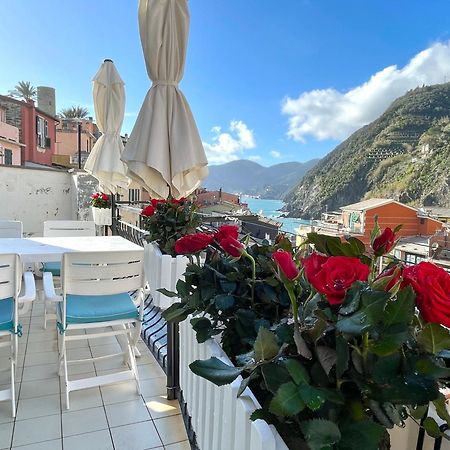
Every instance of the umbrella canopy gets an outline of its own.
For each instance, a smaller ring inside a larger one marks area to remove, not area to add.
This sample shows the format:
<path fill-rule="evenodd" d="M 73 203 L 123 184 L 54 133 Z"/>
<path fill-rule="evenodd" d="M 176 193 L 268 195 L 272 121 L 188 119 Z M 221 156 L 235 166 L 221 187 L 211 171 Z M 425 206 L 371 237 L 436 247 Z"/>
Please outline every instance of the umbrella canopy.
<path fill-rule="evenodd" d="M 124 84 L 112 61 L 107 59 L 102 64 L 93 81 L 93 97 L 97 126 L 103 134 L 95 144 L 84 166 L 86 171 L 98 179 L 102 191 L 116 194 L 119 188 L 126 189 L 129 183 L 126 173 L 126 167 L 120 158 L 124 148 L 120 134 L 121 127 L 123 122 L 125 106 L 125 97 Z"/>
<path fill-rule="evenodd" d="M 206 156 L 193 116 L 187 101 L 178 86 L 184 70 L 189 23 L 189 14 L 186 0 L 139 0 L 139 26 L 142 46 L 148 74 L 153 83 L 144 101 L 122 157 L 128 168 L 127 174 L 147 190 L 153 196 L 166 198 L 169 194 L 175 197 L 186 196 L 197 188 L 208 173 Z"/>

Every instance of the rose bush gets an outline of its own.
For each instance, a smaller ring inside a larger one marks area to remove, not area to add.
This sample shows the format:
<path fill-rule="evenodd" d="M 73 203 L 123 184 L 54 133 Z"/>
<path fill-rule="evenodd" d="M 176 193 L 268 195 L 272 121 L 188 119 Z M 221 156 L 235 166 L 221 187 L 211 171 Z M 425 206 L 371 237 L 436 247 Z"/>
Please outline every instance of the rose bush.
<path fill-rule="evenodd" d="M 90 203 L 92 207 L 98 208 L 102 209 L 111 208 L 111 200 L 110 196 L 104 193 L 100 192 L 96 192 L 91 195 L 90 200 L 91 198 Z"/>
<path fill-rule="evenodd" d="M 194 202 L 184 198 L 177 199 L 171 198 L 166 199 L 152 199 L 150 203 L 141 211 L 142 223 L 142 228 L 148 232 L 147 241 L 156 243 L 163 254 L 167 254 L 172 256 L 176 256 L 175 243 L 180 237 L 196 232 L 197 227 L 201 224 L 201 217 L 196 213 L 197 208 Z"/>
<path fill-rule="evenodd" d="M 450 424 L 450 418 L 445 407 L 445 399 L 438 389 L 447 386 L 450 340 L 450 304 L 450 274 L 428 262 L 404 268 L 394 260 L 383 273 L 378 274 L 378 254 L 391 247 L 391 233 L 374 232 L 372 242 L 384 234 L 386 238 L 369 257 L 362 242 L 352 237 L 342 241 L 338 238 L 310 233 L 305 246 L 295 250 L 286 238 L 277 238 L 274 245 L 237 242 L 234 229 L 221 229 L 207 247 L 205 263 L 201 266 L 194 264 L 188 266 L 186 277 L 177 287 L 181 302 L 171 306 L 164 314 L 167 320 L 177 322 L 193 315 L 191 322 L 200 343 L 216 335 L 236 367 L 230 367 L 217 358 L 193 362 L 190 366 L 193 372 L 219 385 L 232 382 L 240 373 L 243 378 L 239 394 L 249 385 L 263 407 L 252 414 L 252 419 L 263 419 L 275 425 L 291 449 L 303 448 L 305 443 L 310 450 L 378 450 L 390 440 L 385 430 L 401 424 L 409 417 L 419 423 L 425 418 L 429 402 L 433 402 L 439 417 Z M 441 433 L 434 419 L 427 418 L 422 424 L 430 435 L 438 437 Z M 309 246 L 314 248 L 313 254 L 307 255 Z"/>

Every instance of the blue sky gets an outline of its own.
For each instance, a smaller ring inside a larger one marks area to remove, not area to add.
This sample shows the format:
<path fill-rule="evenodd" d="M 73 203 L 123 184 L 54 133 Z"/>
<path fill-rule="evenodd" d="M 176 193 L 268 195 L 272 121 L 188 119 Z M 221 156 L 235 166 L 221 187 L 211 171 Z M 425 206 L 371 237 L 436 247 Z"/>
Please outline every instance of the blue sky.
<path fill-rule="evenodd" d="M 393 99 L 417 85 L 450 81 L 450 36 L 449 31 L 450 1 L 433 0 L 432 4 L 421 0 L 344 0 L 190 0 L 191 27 L 185 75 L 181 87 L 191 106 L 211 164 L 239 158 L 249 158 L 266 165 L 293 160 L 302 161 L 323 156 L 356 129 L 377 117 Z M 18 80 L 28 80 L 35 84 L 56 87 L 58 110 L 76 104 L 87 106 L 93 114 L 91 80 L 104 58 L 112 58 L 126 84 L 127 102 L 123 132 L 131 132 L 141 104 L 150 85 L 144 65 L 137 24 L 137 3 L 132 0 L 79 0 L 75 3 L 56 0 L 0 0 L 0 53 L 2 61 L 0 73 L 0 93 L 7 93 Z"/>

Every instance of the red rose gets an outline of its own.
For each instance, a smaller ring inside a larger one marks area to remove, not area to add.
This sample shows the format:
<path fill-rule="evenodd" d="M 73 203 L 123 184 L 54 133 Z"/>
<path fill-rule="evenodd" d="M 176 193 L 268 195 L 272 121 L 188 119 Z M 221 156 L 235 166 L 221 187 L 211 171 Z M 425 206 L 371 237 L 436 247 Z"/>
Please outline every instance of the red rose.
<path fill-rule="evenodd" d="M 375 288 L 379 287 L 379 290 L 383 290 L 387 292 L 391 290 L 399 281 L 401 279 L 402 271 L 402 267 L 398 266 L 394 266 L 384 271 L 375 279 L 373 286 Z"/>
<path fill-rule="evenodd" d="M 320 271 L 322 266 L 328 259 L 328 257 L 319 254 L 314 252 L 306 258 L 302 259 L 302 263 L 306 277 L 311 284 L 314 285 L 313 281 L 318 272 Z"/>
<path fill-rule="evenodd" d="M 191 254 L 196 253 L 205 249 L 213 242 L 214 236 L 210 234 L 204 233 L 195 233 L 197 234 L 187 235 L 182 237 L 177 240 L 175 244 L 175 252 L 178 254 Z"/>
<path fill-rule="evenodd" d="M 239 231 L 239 227 L 236 225 L 221 225 L 215 235 L 215 237 L 216 241 L 220 243 L 222 239 L 226 238 L 227 237 L 232 237 L 232 238 L 237 240 L 238 239 Z"/>
<path fill-rule="evenodd" d="M 393 232 L 391 228 L 387 227 L 377 238 L 375 238 L 372 244 L 372 247 L 376 256 L 381 256 L 385 254 L 389 253 L 394 246 L 395 245 L 396 237 L 395 233 Z"/>
<path fill-rule="evenodd" d="M 93 199 L 97 199 L 99 196 L 99 194 L 97 193 L 95 193 L 91 195 L 92 200 Z"/>
<path fill-rule="evenodd" d="M 152 205 L 148 205 L 141 211 L 141 215 L 147 217 L 153 216 L 155 214 L 156 208 Z"/>
<path fill-rule="evenodd" d="M 291 254 L 288 252 L 283 250 L 279 250 L 273 253 L 272 257 L 284 275 L 291 281 L 295 279 L 299 274 L 299 270 L 293 259 Z"/>
<path fill-rule="evenodd" d="M 230 236 L 222 239 L 219 243 L 223 250 L 229 254 L 234 257 L 239 257 L 243 254 L 244 248 L 243 244 L 236 239 Z"/>
<path fill-rule="evenodd" d="M 178 199 L 172 198 L 171 201 L 172 204 L 181 205 L 183 205 L 185 203 L 186 199 L 183 197 L 182 197 Z"/>
<path fill-rule="evenodd" d="M 370 271 L 369 267 L 361 262 L 358 258 L 354 257 L 340 256 L 331 256 L 322 264 L 320 270 L 308 280 L 318 292 L 326 295 L 328 302 L 332 305 L 341 304 L 345 296 L 346 292 L 352 285 L 356 281 L 366 281 Z"/>
<path fill-rule="evenodd" d="M 158 204 L 163 204 L 167 202 L 165 199 L 151 199 L 151 205 L 155 208 L 156 208 Z"/>
<path fill-rule="evenodd" d="M 416 302 L 417 306 L 425 320 L 429 322 L 438 323 L 450 328 L 450 274 L 443 269 L 429 262 L 421 262 L 414 266 L 406 267 L 403 272 L 403 279 L 402 288 L 406 285 L 411 285 L 416 293 Z"/>
<path fill-rule="evenodd" d="M 101 197 L 104 201 L 107 201 L 109 198 L 109 196 L 105 194 L 102 194 Z"/>

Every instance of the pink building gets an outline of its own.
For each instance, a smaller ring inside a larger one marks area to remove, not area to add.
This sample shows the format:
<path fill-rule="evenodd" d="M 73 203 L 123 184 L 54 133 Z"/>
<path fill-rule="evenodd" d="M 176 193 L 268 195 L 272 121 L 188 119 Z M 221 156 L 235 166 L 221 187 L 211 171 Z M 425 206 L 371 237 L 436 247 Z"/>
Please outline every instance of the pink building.
<path fill-rule="evenodd" d="M 51 166 L 52 164 L 52 157 L 55 153 L 56 145 L 56 125 L 59 121 L 56 117 L 40 108 L 36 107 L 33 101 L 27 102 L 22 101 L 9 97 L 0 95 L 0 108 L 5 109 L 5 122 L 19 130 L 19 140 L 24 146 L 22 148 L 21 163 L 30 162 Z"/>
<path fill-rule="evenodd" d="M 25 147 L 19 140 L 19 129 L 12 125 L 6 123 L 6 109 L 1 107 L 0 108 L 0 164 L 9 165 L 21 165 L 21 148 Z"/>

